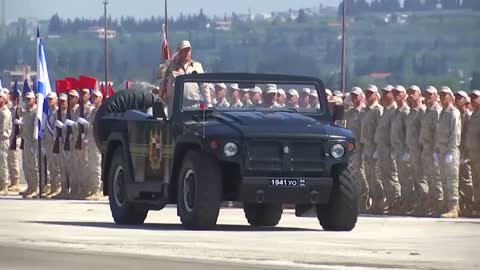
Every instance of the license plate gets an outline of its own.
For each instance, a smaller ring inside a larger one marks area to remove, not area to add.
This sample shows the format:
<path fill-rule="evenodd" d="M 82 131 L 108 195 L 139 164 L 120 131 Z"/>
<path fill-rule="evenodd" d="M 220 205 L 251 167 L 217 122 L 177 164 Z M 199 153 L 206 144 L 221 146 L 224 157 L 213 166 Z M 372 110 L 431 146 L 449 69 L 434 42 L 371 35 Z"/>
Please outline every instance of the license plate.
<path fill-rule="evenodd" d="M 277 187 L 306 187 L 306 180 L 304 179 L 291 179 L 277 178 L 273 178 L 275 179 L 270 179 L 270 186 Z"/>

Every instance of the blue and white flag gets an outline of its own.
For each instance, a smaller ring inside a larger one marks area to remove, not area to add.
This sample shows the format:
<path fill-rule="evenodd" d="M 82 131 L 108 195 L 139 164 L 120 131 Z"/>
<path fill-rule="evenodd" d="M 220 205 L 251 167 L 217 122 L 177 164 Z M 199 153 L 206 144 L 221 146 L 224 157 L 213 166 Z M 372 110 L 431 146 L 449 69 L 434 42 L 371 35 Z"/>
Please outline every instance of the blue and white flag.
<path fill-rule="evenodd" d="M 47 66 L 42 39 L 40 38 L 38 28 L 37 31 L 37 72 L 38 76 L 37 85 L 37 111 L 36 116 L 37 120 L 35 124 L 34 133 L 34 138 L 38 140 L 38 139 L 42 137 L 42 126 L 43 120 L 47 118 L 48 112 L 49 107 L 46 98 L 49 93 L 52 92 L 50 83 L 49 78 Z"/>

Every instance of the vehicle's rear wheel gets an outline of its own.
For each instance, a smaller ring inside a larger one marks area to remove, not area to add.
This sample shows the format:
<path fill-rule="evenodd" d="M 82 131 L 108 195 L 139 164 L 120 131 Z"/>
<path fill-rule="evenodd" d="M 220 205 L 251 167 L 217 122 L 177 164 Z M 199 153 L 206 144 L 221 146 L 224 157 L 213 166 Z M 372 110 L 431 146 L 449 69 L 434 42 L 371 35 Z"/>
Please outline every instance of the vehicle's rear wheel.
<path fill-rule="evenodd" d="M 149 211 L 128 201 L 127 192 L 128 174 L 126 170 L 125 162 L 123 157 L 122 148 L 118 148 L 113 155 L 112 162 L 108 176 L 109 178 L 109 203 L 113 219 L 118 224 L 134 225 L 143 224 Z"/>
<path fill-rule="evenodd" d="M 249 204 L 245 203 L 244 208 L 245 216 L 249 224 L 253 226 L 276 226 L 281 219 L 283 212 L 283 208 L 281 204 L 261 204 L 251 203 Z"/>
<path fill-rule="evenodd" d="M 334 173 L 335 182 L 331 194 L 329 202 L 327 205 L 319 205 L 316 207 L 318 220 L 325 231 L 351 231 L 355 227 L 358 217 L 358 192 L 351 173 L 350 169 L 344 168 L 340 171 Z"/>
<path fill-rule="evenodd" d="M 210 229 L 216 225 L 222 200 L 222 182 L 220 170 L 217 163 L 213 158 L 198 151 L 190 151 L 185 156 L 180 172 L 178 182 L 177 211 L 183 225 L 188 229 Z"/>

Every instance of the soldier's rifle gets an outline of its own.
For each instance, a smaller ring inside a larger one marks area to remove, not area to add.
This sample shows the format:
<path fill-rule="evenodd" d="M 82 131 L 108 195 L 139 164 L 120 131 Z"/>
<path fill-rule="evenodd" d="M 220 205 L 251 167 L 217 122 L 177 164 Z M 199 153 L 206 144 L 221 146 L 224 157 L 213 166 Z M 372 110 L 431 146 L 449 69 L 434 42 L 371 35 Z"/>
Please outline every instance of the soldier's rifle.
<path fill-rule="evenodd" d="M 58 154 L 60 153 L 60 139 L 62 136 L 62 128 L 61 128 L 57 126 L 56 129 L 56 135 L 53 148 L 53 153 Z M 56 83 L 56 91 L 58 96 L 65 91 L 66 87 L 66 81 L 62 80 L 57 80 Z M 57 105 L 58 107 L 56 114 L 56 118 L 58 121 L 62 121 L 61 116 L 61 110 L 59 102 Z"/>
<path fill-rule="evenodd" d="M 20 116 L 18 111 L 19 107 L 19 102 L 20 100 L 18 90 L 18 83 L 16 80 L 13 89 L 12 97 L 13 101 L 14 102 L 16 107 L 15 110 L 15 117 L 13 121 L 18 120 L 19 120 Z M 9 150 L 17 150 L 17 136 L 18 138 L 20 132 L 20 128 L 18 125 L 14 125 L 12 140 L 11 139 Z"/>

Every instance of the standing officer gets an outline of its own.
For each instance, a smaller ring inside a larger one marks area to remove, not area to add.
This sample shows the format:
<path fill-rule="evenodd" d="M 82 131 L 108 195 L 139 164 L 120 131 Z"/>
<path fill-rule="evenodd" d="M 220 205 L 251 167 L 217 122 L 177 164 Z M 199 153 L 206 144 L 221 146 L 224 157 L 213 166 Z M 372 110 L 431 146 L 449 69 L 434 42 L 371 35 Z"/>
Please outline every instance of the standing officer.
<path fill-rule="evenodd" d="M 474 197 L 475 201 L 474 210 L 474 214 L 478 217 L 480 217 L 480 138 L 480 90 L 473 90 L 470 95 L 473 112 L 471 116 L 470 121 L 469 129 L 467 130 L 466 141 L 466 145 L 468 145 L 467 151 L 467 155 L 472 171 L 472 176 L 474 191 Z"/>
<path fill-rule="evenodd" d="M 472 112 L 468 110 L 467 103 L 470 103 L 470 98 L 467 93 L 463 91 L 458 91 L 460 92 L 455 93 L 455 104 L 456 108 L 460 111 L 461 117 L 461 124 L 462 128 L 461 130 L 460 153 L 459 180 L 460 209 L 460 214 L 463 216 L 469 216 L 472 214 L 472 210 L 474 198 L 474 192 L 472 183 L 471 172 L 471 168 L 469 163 L 468 165 L 467 150 L 466 139 L 466 135 L 470 126 L 469 122 Z"/>
<path fill-rule="evenodd" d="M 75 146 L 76 138 L 75 128 L 77 125 L 79 114 L 79 95 L 77 90 L 71 89 L 68 94 L 70 101 L 67 108 L 70 112 L 71 119 L 65 119 L 65 125 L 72 128 L 72 134 L 70 134 L 69 142 L 70 144 L 70 151 L 66 151 L 66 162 L 67 166 L 68 178 L 70 186 L 70 192 L 67 198 L 74 199 L 79 198 L 81 195 L 80 185 L 81 177 L 81 172 L 83 169 L 80 165 L 74 150 Z"/>
<path fill-rule="evenodd" d="M 397 106 L 394 116 L 392 120 L 391 133 L 392 155 L 392 159 L 394 159 L 397 167 L 398 177 L 401 188 L 402 205 L 400 211 L 401 212 L 407 213 L 412 210 L 413 196 L 412 197 L 413 189 L 413 183 L 411 177 L 411 168 L 408 159 L 408 148 L 406 142 L 406 119 L 410 112 L 410 109 L 406 101 L 407 97 L 405 88 L 398 84 L 393 90 L 394 95 Z"/>
<path fill-rule="evenodd" d="M 12 129 L 12 122 L 11 113 L 7 105 L 8 104 L 7 97 L 6 93 L 0 88 L 0 196 L 4 196 L 8 195 L 8 161 L 7 163 L 8 156 L 9 142 L 10 136 Z"/>
<path fill-rule="evenodd" d="M 377 157 L 374 155 L 377 150 L 377 146 L 375 142 L 375 133 L 379 120 L 383 113 L 383 108 L 379 103 L 380 95 L 379 97 L 378 88 L 374 85 L 369 85 L 366 90 L 366 100 L 367 106 L 365 109 L 364 115 L 361 121 L 361 137 L 360 141 L 363 145 L 363 160 L 364 162 L 366 179 L 368 183 L 369 194 L 372 200 L 372 204 L 369 210 L 370 213 L 375 214 L 383 214 L 384 210 L 384 199 L 383 186 L 379 178 L 377 164 Z"/>
<path fill-rule="evenodd" d="M 443 197 L 442 184 L 440 178 L 440 173 L 438 163 L 433 157 L 435 140 L 434 142 L 437 131 L 437 125 L 442 108 L 438 103 L 438 98 L 437 89 L 432 86 L 428 86 L 423 93 L 425 99 L 426 111 L 421 123 L 420 138 L 422 146 L 422 164 L 424 164 L 424 173 L 429 185 L 429 201 L 425 207 L 427 210 L 431 210 L 429 214 L 436 216 L 440 216 L 443 205 Z"/>
<path fill-rule="evenodd" d="M 14 124 L 21 126 L 20 132 L 24 143 L 24 147 L 22 155 L 23 171 L 24 171 L 27 184 L 27 189 L 25 192 L 21 192 L 22 198 L 33 198 L 38 196 L 39 185 L 38 164 L 37 155 L 38 157 L 38 150 L 35 137 L 34 139 L 34 129 L 36 118 L 36 99 L 34 93 L 30 91 L 25 96 L 26 104 L 26 108 L 21 111 L 22 120 L 15 120 Z"/>
<path fill-rule="evenodd" d="M 88 185 L 88 189 L 89 195 L 84 199 L 89 200 L 97 200 L 102 197 L 101 184 L 101 154 L 96 145 L 93 135 L 93 125 L 95 118 L 97 112 L 102 103 L 103 97 L 102 93 L 96 89 L 92 94 L 92 99 L 93 105 L 88 117 L 85 131 L 86 133 L 86 142 L 85 147 L 88 153 L 88 164 L 87 166 L 89 170 Z"/>
<path fill-rule="evenodd" d="M 377 150 L 374 157 L 378 159 L 378 165 L 381 179 L 383 184 L 388 205 L 389 213 L 393 214 L 399 210 L 401 199 L 401 193 L 400 186 L 397 175 L 395 162 L 392 158 L 391 139 L 391 124 L 397 108 L 392 91 L 394 87 L 389 84 L 382 89 L 382 103 L 384 107 L 383 115 L 381 117 L 378 122 L 375 133 L 375 142 L 377 145 Z"/>
<path fill-rule="evenodd" d="M 72 118 L 76 120 L 77 124 L 73 128 L 73 134 L 74 142 L 73 147 L 76 143 L 80 132 L 80 124 L 84 126 L 85 132 L 89 123 L 86 119 L 87 117 L 88 119 L 93 108 L 89 101 L 90 95 L 90 89 L 82 89 L 81 94 L 80 101 L 78 101 L 83 103 L 84 117 L 80 117 L 80 105 L 72 114 Z M 85 170 L 77 170 L 77 179 L 76 179 L 79 190 L 77 196 L 73 197 L 76 199 L 85 199 L 91 195 L 95 195 L 96 197 L 98 191 L 96 189 L 95 194 L 91 194 L 91 189 L 89 184 L 90 174 L 89 170 Z M 88 143 L 86 139 L 85 133 L 81 135 L 81 149 L 77 149 L 74 146 L 74 153 L 78 168 L 88 168 L 88 154 L 87 147 Z"/>
<path fill-rule="evenodd" d="M 19 154 L 20 153 L 19 149 L 21 144 L 20 134 L 15 134 L 18 136 L 15 138 L 17 147 L 14 151 L 9 149 L 8 154 L 8 168 L 10 180 L 10 184 L 8 188 L 8 192 L 17 192 L 17 193 L 21 190 L 19 185 L 20 177 Z M 21 109 L 17 106 L 16 102 L 12 102 L 11 97 L 12 93 L 8 94 L 7 92 L 8 106 L 11 113 L 12 118 L 14 118 L 17 111 Z M 15 135 L 13 131 L 10 136 L 10 143 L 14 140 L 13 136 Z M 17 99 L 21 98 L 20 92 L 17 91 Z"/>
<path fill-rule="evenodd" d="M 415 196 L 415 207 L 414 211 L 416 215 L 426 214 L 425 204 L 427 203 L 429 187 L 423 172 L 423 166 L 426 165 L 421 162 L 422 147 L 420 137 L 421 122 L 425 114 L 426 108 L 421 101 L 421 91 L 419 87 L 414 84 L 407 89 L 408 98 L 408 102 L 411 108 L 410 112 L 406 120 L 406 143 L 408 148 L 407 153 L 407 159 L 411 164 L 411 174 L 414 186 Z"/>
<path fill-rule="evenodd" d="M 174 84 L 175 82 L 175 77 L 179 75 L 195 73 L 204 73 L 202 64 L 192 59 L 191 49 L 191 45 L 189 41 L 185 40 L 179 44 L 178 53 L 168 67 L 167 72 L 167 101 L 169 115 L 171 115 L 173 103 L 173 92 L 175 88 Z M 197 106 L 202 98 L 205 102 L 207 107 L 212 107 L 212 99 L 210 92 L 206 83 L 199 84 L 195 83 L 185 83 L 184 87 L 183 106 Z"/>
<path fill-rule="evenodd" d="M 70 192 L 69 176 L 73 173 L 68 171 L 70 157 L 70 153 L 64 150 L 65 136 L 65 124 L 62 122 L 66 122 L 66 118 L 68 106 L 68 97 L 66 93 L 62 93 L 58 96 L 59 104 L 59 108 L 61 111 L 61 118 L 58 120 L 55 113 L 55 127 L 62 128 L 62 137 L 60 137 L 60 144 L 58 157 L 58 161 L 60 173 L 61 191 L 59 194 L 52 194 L 46 196 L 54 199 L 67 199 Z"/>
<path fill-rule="evenodd" d="M 363 116 L 365 110 L 364 95 L 362 90 L 358 87 L 353 87 L 350 93 L 350 96 L 352 101 L 353 107 L 345 113 L 346 124 L 346 128 L 352 131 L 355 136 L 357 142 L 356 151 L 350 159 L 349 164 L 352 169 L 354 178 L 356 181 L 360 192 L 359 201 L 359 211 L 363 213 L 367 210 L 368 201 L 369 197 L 368 190 L 368 184 L 366 180 L 362 157 L 363 147 L 362 143 L 360 142 L 361 138 L 361 120 Z"/>
<path fill-rule="evenodd" d="M 56 116 L 58 109 L 58 98 L 56 92 L 50 92 L 47 96 L 47 100 L 49 108 L 49 112 L 44 126 L 46 130 L 42 133 L 45 134 L 43 140 L 44 142 L 43 147 L 45 147 L 48 162 L 47 162 L 50 187 L 50 191 L 46 194 L 41 194 L 47 198 L 51 198 L 61 192 L 60 169 L 60 160 L 58 155 L 53 153 L 54 144 L 56 137 L 56 131 L 55 126 Z"/>
<path fill-rule="evenodd" d="M 444 194 L 444 200 L 446 211 L 440 216 L 443 218 L 458 218 L 458 213 L 459 193 L 458 189 L 459 183 L 459 163 L 460 155 L 459 150 L 461 135 L 461 118 L 460 113 L 454 106 L 454 95 L 450 88 L 443 86 L 440 91 L 440 96 L 441 104 L 443 109 L 440 115 L 437 132 L 435 139 L 435 146 L 434 153 L 435 159 L 439 161 L 440 173 Z"/>

